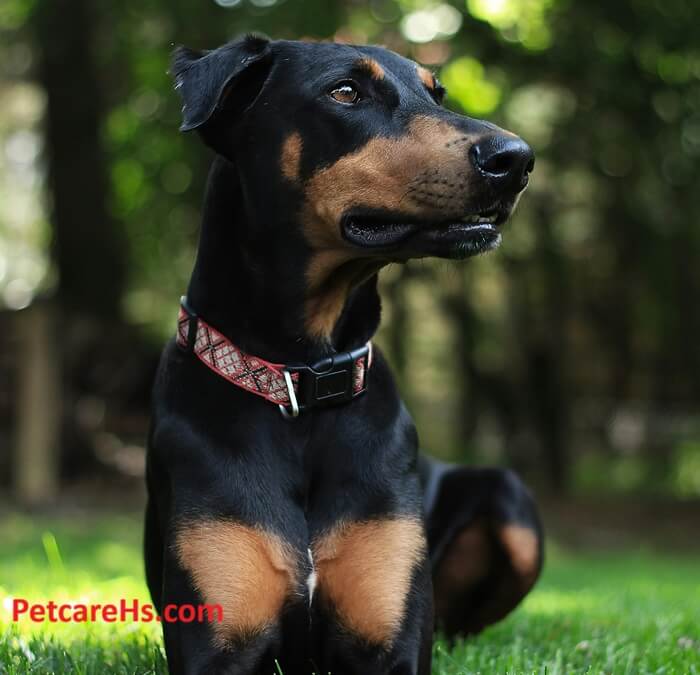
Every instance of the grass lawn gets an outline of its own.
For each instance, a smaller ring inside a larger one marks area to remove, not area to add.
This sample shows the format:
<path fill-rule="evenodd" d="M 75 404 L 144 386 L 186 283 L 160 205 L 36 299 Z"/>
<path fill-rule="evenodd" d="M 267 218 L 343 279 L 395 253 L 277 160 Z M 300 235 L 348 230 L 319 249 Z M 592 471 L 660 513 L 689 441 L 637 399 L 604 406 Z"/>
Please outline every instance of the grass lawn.
<path fill-rule="evenodd" d="M 700 675 L 700 555 L 662 556 L 644 552 L 571 554 L 550 545 L 545 576 L 523 605 L 503 623 L 449 649 L 441 640 L 436 642 L 434 673 L 443 675 L 536 673 L 549 675 L 574 673 Z M 0 523 L 0 669 L 0 674 L 37 673 L 123 674 L 167 673 L 157 623 L 31 624 L 28 619 L 12 623 L 10 611 L 12 597 L 33 601 L 114 602 L 121 598 L 149 600 L 142 576 L 139 519 L 125 516 L 31 518 L 10 513 Z"/>

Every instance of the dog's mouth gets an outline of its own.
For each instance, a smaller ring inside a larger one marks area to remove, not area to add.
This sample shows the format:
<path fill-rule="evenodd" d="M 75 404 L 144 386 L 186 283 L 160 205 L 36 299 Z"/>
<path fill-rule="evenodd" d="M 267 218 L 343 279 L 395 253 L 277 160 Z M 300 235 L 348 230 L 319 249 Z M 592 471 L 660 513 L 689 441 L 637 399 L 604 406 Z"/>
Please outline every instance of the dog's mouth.
<path fill-rule="evenodd" d="M 341 226 L 344 238 L 353 245 L 384 255 L 395 254 L 399 257 L 413 257 L 432 256 L 462 259 L 494 249 L 501 243 L 499 228 L 508 219 L 513 207 L 500 204 L 478 212 L 434 222 L 417 220 L 398 214 L 375 212 L 349 213 L 343 218 Z"/>

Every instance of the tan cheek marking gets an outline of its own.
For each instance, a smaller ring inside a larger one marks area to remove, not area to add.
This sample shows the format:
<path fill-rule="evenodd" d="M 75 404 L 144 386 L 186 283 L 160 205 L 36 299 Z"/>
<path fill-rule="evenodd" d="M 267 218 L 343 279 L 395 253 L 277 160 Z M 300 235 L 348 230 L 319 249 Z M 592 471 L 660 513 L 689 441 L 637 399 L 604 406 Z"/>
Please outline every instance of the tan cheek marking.
<path fill-rule="evenodd" d="M 281 170 L 284 177 L 291 181 L 298 181 L 300 172 L 300 163 L 302 147 L 301 135 L 297 132 L 293 132 L 283 141 L 281 156 Z"/>
<path fill-rule="evenodd" d="M 515 525 L 506 525 L 499 529 L 499 536 L 514 569 L 522 580 L 523 586 L 529 589 L 537 578 L 539 567 L 539 545 L 537 536 L 531 529 Z"/>
<path fill-rule="evenodd" d="M 378 80 L 382 80 L 385 76 L 385 72 L 382 66 L 375 60 L 369 57 L 364 57 L 355 63 L 356 66 L 365 70 L 370 74 L 373 79 Z"/>
<path fill-rule="evenodd" d="M 417 66 L 417 72 L 419 77 L 425 86 L 430 90 L 435 89 L 435 78 L 433 74 L 427 69 L 421 66 Z"/>
<path fill-rule="evenodd" d="M 374 138 L 357 151 L 343 157 L 331 166 L 320 170 L 307 183 L 303 219 L 307 238 L 313 247 L 347 246 L 340 235 L 339 221 L 343 213 L 352 206 L 393 210 L 416 215 L 429 215 L 438 213 L 440 208 L 426 206 L 412 197 L 411 189 L 415 180 L 423 175 L 433 178 L 428 172 L 433 171 L 441 178 L 464 178 L 471 171 L 466 152 L 470 139 L 452 125 L 435 118 L 420 116 L 412 121 L 406 134 L 398 138 Z M 438 183 L 432 189 L 448 198 L 452 192 L 448 185 Z"/>
<path fill-rule="evenodd" d="M 317 574 L 317 589 L 334 608 L 342 624 L 356 635 L 373 644 L 389 646 L 398 633 L 404 617 L 406 602 L 415 568 L 425 555 L 426 547 L 422 523 L 410 517 L 341 525 L 312 545 Z"/>
<path fill-rule="evenodd" d="M 340 217 L 352 206 L 400 211 L 407 214 L 429 216 L 439 214 L 440 208 L 431 207 L 412 197 L 411 190 L 416 178 L 428 171 L 439 171 L 442 177 L 463 180 L 469 171 L 466 149 L 470 141 L 461 131 L 445 122 L 429 117 L 417 117 L 412 121 L 406 134 L 399 138 L 374 138 L 357 151 L 343 157 L 334 164 L 316 173 L 306 184 L 302 218 L 306 238 L 315 252 L 307 272 L 306 326 L 312 336 L 328 337 L 341 313 L 349 292 L 362 276 L 356 270 L 349 274 L 337 269 L 349 260 L 362 258 L 363 253 L 349 246 L 340 233 Z M 450 181 L 431 185 L 431 190 L 447 197 L 451 194 Z M 374 266 L 374 272 L 381 268 L 380 264 Z"/>
<path fill-rule="evenodd" d="M 212 624 L 216 643 L 223 645 L 230 641 L 250 638 L 276 622 L 285 600 L 294 591 L 299 567 L 291 548 L 274 534 L 239 524 L 225 521 L 203 521 L 182 525 L 176 536 L 176 552 L 181 565 L 190 575 L 194 585 L 206 603 L 222 606 L 223 620 Z"/>

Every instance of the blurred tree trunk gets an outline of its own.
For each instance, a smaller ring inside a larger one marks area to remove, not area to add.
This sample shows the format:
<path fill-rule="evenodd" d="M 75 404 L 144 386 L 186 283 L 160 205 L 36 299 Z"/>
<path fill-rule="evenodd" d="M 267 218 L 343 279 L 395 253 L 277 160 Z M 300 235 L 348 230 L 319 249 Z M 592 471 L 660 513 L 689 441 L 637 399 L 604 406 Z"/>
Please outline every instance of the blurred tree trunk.
<path fill-rule="evenodd" d="M 404 265 L 395 270 L 396 274 L 384 287 L 384 295 L 389 305 L 391 313 L 391 321 L 386 323 L 387 344 L 389 351 L 388 357 L 394 368 L 399 383 L 403 383 L 408 359 L 407 350 L 407 343 L 409 311 L 407 304 L 405 291 L 406 283 L 411 275 L 410 267 Z"/>
<path fill-rule="evenodd" d="M 109 188 L 108 169 L 101 136 L 103 116 L 94 41 L 97 4 L 84 0 L 38 0 L 29 24 L 38 55 L 38 79 L 46 95 L 46 146 L 53 261 L 59 275 L 54 308 L 42 306 L 42 311 L 30 310 L 24 320 L 25 348 L 32 363 L 20 369 L 19 391 L 21 395 L 14 472 L 14 487 L 20 501 L 31 504 L 50 500 L 57 490 L 60 469 L 68 465 L 86 470 L 95 460 L 90 442 L 81 442 L 81 433 L 76 414 L 78 395 L 77 380 L 94 366 L 89 355 L 104 353 L 105 336 L 112 335 L 121 318 L 120 304 L 125 280 L 125 240 L 109 212 Z"/>
<path fill-rule="evenodd" d="M 569 446 L 570 434 L 570 397 L 567 369 L 569 355 L 566 334 L 566 321 L 569 309 L 569 281 L 564 261 L 552 232 L 551 224 L 552 214 L 545 208 L 540 208 L 538 216 L 540 242 L 538 259 L 543 287 L 542 320 L 535 333 L 530 330 L 531 339 L 527 341 L 527 358 L 530 390 L 534 420 L 544 453 L 550 489 L 558 495 L 568 492 L 571 465 Z"/>
<path fill-rule="evenodd" d="M 101 138 L 103 110 L 92 38 L 95 34 L 95 15 L 98 4 L 85 0 L 41 0 L 36 7 L 33 26 L 40 57 L 39 76 L 47 96 L 46 136 L 48 156 L 48 178 L 52 199 L 51 216 L 55 262 L 59 273 L 59 299 L 62 310 L 92 317 L 118 318 L 125 276 L 125 241 L 109 211 L 108 171 Z"/>
<path fill-rule="evenodd" d="M 467 448 L 473 443 L 477 425 L 478 413 L 481 392 L 478 385 L 479 373 L 475 363 L 475 357 L 477 322 L 469 302 L 469 290 L 466 281 L 467 272 L 460 269 L 457 287 L 443 290 L 439 295 L 442 307 L 450 321 L 455 334 L 455 339 L 457 347 L 453 366 L 456 371 L 456 420 L 457 426 L 455 438 L 462 457 Z"/>
<path fill-rule="evenodd" d="M 441 292 L 442 307 L 450 320 L 454 331 L 457 347 L 455 357 L 457 396 L 457 441 L 461 449 L 473 445 L 480 415 L 488 408 L 496 416 L 503 434 L 504 448 L 504 459 L 514 468 L 518 469 L 518 457 L 513 453 L 512 440 L 517 431 L 518 416 L 513 394 L 514 382 L 504 374 L 489 372 L 480 365 L 477 358 L 477 347 L 480 338 L 479 333 L 482 328 L 470 302 L 471 286 L 468 269 L 460 272 L 459 286 Z"/>
<path fill-rule="evenodd" d="M 47 302 L 37 302 L 29 308 L 17 313 L 15 317 L 18 348 L 18 384 L 17 407 L 18 427 L 16 432 L 15 455 L 13 461 L 13 491 L 19 502 L 26 506 L 39 506 L 50 504 L 56 496 L 58 489 L 58 449 L 60 441 L 61 413 L 59 358 L 60 346 L 56 333 L 55 313 Z"/>
<path fill-rule="evenodd" d="M 569 280 L 564 259 L 559 251 L 551 229 L 552 213 L 543 205 L 537 209 L 536 217 L 538 242 L 535 259 L 511 264 L 508 276 L 512 297 L 515 330 L 522 357 L 522 374 L 517 377 L 520 381 L 519 405 L 525 424 L 534 432 L 544 461 L 543 472 L 549 488 L 554 494 L 565 494 L 569 489 L 571 467 L 570 442 L 571 396 L 566 368 L 569 357 L 566 335 L 566 325 L 569 308 Z"/>

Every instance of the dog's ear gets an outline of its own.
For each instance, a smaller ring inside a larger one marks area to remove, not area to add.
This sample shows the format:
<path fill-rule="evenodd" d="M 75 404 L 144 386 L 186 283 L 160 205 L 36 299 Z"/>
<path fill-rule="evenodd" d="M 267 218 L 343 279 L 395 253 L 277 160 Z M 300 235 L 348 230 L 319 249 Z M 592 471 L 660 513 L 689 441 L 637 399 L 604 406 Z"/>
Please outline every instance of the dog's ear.
<path fill-rule="evenodd" d="M 262 88 L 271 64 L 270 42 L 266 38 L 249 35 L 214 50 L 199 52 L 180 46 L 174 52 L 171 71 L 175 80 L 175 86 L 183 100 L 181 131 L 200 130 L 219 117 L 222 111 L 242 112 L 251 105 Z"/>

